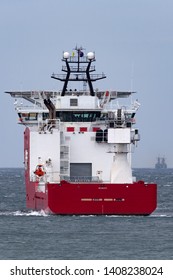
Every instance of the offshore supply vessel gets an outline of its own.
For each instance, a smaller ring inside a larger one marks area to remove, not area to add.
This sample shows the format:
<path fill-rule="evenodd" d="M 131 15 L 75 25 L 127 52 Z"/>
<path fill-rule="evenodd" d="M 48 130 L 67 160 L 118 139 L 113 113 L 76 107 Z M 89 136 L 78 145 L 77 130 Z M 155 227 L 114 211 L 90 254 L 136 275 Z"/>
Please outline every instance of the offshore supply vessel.
<path fill-rule="evenodd" d="M 121 101 L 132 96 L 133 91 L 117 91 L 111 90 L 101 91 L 93 88 L 93 82 L 106 78 L 105 74 L 93 74 L 95 67 L 93 63 L 95 59 L 95 52 L 85 53 L 84 49 L 76 47 L 71 54 L 67 52 L 63 52 L 62 74 L 52 74 L 52 78 L 63 82 L 62 90 L 58 91 L 7 91 L 15 100 L 15 108 L 19 117 L 19 123 L 25 126 L 24 137 L 24 157 L 26 192 L 26 206 L 31 209 L 43 210 L 49 213 L 67 215 L 149 215 L 156 209 L 157 201 L 157 187 L 155 183 L 146 183 L 142 181 L 136 181 L 132 175 L 131 162 L 132 149 L 140 139 L 138 129 L 134 128 L 135 120 L 135 115 L 140 105 L 136 100 L 127 105 L 120 105 Z M 80 89 L 76 88 L 80 83 Z M 75 84 L 74 88 L 70 87 Z"/>
<path fill-rule="evenodd" d="M 157 163 L 155 165 L 155 169 L 167 169 L 167 165 L 165 159 L 165 157 L 162 157 L 158 156 L 157 161 Z"/>

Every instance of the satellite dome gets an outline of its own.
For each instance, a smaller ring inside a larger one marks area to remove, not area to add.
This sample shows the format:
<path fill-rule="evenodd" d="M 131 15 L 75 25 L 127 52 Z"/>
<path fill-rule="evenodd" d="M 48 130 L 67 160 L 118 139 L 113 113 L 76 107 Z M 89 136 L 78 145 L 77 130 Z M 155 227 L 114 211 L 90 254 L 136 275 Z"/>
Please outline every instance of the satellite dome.
<path fill-rule="evenodd" d="M 90 60 L 91 60 L 95 58 L 95 54 L 92 52 L 90 52 L 87 54 L 87 58 Z"/>
<path fill-rule="evenodd" d="M 63 57 L 66 59 L 68 59 L 70 55 L 69 52 L 64 52 Z"/>

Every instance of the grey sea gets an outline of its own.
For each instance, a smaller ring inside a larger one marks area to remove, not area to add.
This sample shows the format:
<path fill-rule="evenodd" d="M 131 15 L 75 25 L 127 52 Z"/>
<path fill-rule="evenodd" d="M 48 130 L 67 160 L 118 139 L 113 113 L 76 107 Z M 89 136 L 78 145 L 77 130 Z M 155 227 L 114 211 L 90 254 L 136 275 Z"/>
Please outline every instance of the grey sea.
<path fill-rule="evenodd" d="M 48 215 L 43 212 L 30 211 L 25 208 L 25 196 L 24 173 L 24 169 L 9 169 L 5 168 L 0 170 L 0 260 L 7 260 L 11 259 L 16 260 L 20 259 L 29 260 L 48 260 L 52 259 L 59 260 L 71 260 L 75 259 L 82 260 L 100 260 L 104 259 L 111 260 L 129 260 L 133 259 L 146 260 L 159 260 L 157 259 L 169 260 L 173 260 L 173 169 L 160 170 L 150 169 L 134 169 L 133 174 L 139 179 L 148 182 L 156 182 L 158 185 L 158 208 L 152 215 L 148 216 L 68 216 Z"/>

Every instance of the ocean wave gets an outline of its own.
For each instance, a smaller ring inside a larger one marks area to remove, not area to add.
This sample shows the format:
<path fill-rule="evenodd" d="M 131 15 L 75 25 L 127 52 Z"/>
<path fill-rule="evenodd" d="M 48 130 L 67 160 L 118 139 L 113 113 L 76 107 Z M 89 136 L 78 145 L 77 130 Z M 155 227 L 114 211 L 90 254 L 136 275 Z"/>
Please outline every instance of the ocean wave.
<path fill-rule="evenodd" d="M 144 216 L 145 215 L 106 215 L 106 217 L 111 218 L 136 218 L 134 217 L 139 218 L 139 217 L 143 218 L 141 217 L 150 218 L 165 218 L 163 217 L 167 218 L 171 218 L 173 217 L 173 213 L 161 214 L 162 213 L 158 214 L 160 213 L 156 214 L 152 214 Z"/>
<path fill-rule="evenodd" d="M 48 216 L 48 214 L 43 210 L 37 211 L 33 211 L 25 212 L 27 211 L 16 210 L 18 211 L 10 212 L 6 211 L 4 212 L 0 212 L 0 216 Z"/>
<path fill-rule="evenodd" d="M 1 211 L 0 209 L 0 216 L 39 216 L 46 217 L 51 215 L 43 210 L 37 211 L 32 210 L 30 211 L 24 211 L 20 210 L 14 211 Z M 143 215 L 71 215 L 75 217 L 86 218 L 94 218 L 100 216 L 108 218 L 131 218 L 140 217 L 144 217 Z M 173 213 L 164 213 L 166 214 L 158 213 L 154 213 L 145 217 L 149 218 L 173 218 Z"/>
<path fill-rule="evenodd" d="M 170 214 L 152 214 L 148 217 L 155 218 L 172 218 L 173 217 L 173 213 L 168 213 Z"/>

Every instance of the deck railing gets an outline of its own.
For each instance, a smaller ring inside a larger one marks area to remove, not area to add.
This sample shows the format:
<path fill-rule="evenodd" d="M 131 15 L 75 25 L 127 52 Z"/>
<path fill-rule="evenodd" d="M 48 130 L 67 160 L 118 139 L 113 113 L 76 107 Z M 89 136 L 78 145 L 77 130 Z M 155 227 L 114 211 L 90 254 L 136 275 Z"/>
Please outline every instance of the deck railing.
<path fill-rule="evenodd" d="M 70 182 L 99 182 L 100 180 L 98 176 L 60 176 L 60 180 L 64 180 Z"/>

